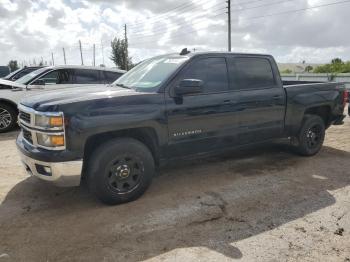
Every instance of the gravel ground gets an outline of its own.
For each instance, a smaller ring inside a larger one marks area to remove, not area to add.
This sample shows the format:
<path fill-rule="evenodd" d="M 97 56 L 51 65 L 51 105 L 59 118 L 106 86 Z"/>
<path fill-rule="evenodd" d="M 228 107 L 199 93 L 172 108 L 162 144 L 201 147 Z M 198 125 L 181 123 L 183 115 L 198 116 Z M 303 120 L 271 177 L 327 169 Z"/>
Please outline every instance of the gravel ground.
<path fill-rule="evenodd" d="M 295 155 L 284 145 L 266 145 L 213 158 L 177 163 L 162 170 L 146 194 L 135 202 L 113 207 L 103 205 L 90 196 L 84 188 L 57 188 L 26 175 L 19 161 L 14 142 L 17 132 L 0 135 L 0 261 L 229 261 L 233 260 L 250 261 L 350 261 L 350 122 L 347 118 L 345 125 L 332 127 L 328 130 L 325 145 L 316 157 L 306 158 Z"/>

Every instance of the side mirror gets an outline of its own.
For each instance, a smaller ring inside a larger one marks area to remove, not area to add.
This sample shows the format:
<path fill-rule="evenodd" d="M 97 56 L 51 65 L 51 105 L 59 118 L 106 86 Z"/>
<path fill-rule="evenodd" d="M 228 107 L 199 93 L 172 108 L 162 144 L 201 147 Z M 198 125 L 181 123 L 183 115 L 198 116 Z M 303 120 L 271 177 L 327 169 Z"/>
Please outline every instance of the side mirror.
<path fill-rule="evenodd" d="M 186 95 L 184 94 L 189 94 L 200 93 L 202 90 L 203 85 L 203 81 L 198 79 L 185 79 L 181 81 L 178 86 L 175 87 L 175 94 L 179 96 Z"/>

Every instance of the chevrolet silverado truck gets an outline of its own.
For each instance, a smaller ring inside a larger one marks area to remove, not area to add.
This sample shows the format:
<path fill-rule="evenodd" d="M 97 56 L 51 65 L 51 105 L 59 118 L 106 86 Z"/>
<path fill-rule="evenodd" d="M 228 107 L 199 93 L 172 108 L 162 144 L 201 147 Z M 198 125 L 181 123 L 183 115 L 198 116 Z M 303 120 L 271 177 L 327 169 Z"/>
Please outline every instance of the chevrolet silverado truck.
<path fill-rule="evenodd" d="M 229 53 L 191 53 L 183 52 L 179 54 L 163 55 L 146 60 L 125 74 L 110 86 L 102 88 L 79 88 L 46 93 L 23 100 L 19 106 L 19 119 L 21 131 L 17 139 L 17 145 L 26 170 L 32 175 L 62 186 L 78 186 L 83 181 L 100 200 L 108 204 L 118 204 L 134 200 L 141 196 L 149 186 L 158 167 L 176 159 L 211 155 L 230 149 L 280 138 L 290 138 L 300 154 L 306 156 L 313 156 L 321 149 L 325 135 L 325 130 L 333 124 L 342 124 L 345 102 L 347 95 L 343 85 L 338 83 L 316 83 L 282 82 L 274 58 L 269 55 Z"/>
<path fill-rule="evenodd" d="M 29 73 L 14 81 L 0 79 L 0 134 L 11 130 L 16 126 L 18 113 L 17 106 L 19 101 L 25 97 L 29 97 L 42 92 L 76 87 L 81 86 L 87 87 L 110 84 L 119 78 L 126 71 L 115 69 L 109 69 L 100 67 L 72 66 L 65 65 L 63 66 L 59 66 L 43 67 Z"/>

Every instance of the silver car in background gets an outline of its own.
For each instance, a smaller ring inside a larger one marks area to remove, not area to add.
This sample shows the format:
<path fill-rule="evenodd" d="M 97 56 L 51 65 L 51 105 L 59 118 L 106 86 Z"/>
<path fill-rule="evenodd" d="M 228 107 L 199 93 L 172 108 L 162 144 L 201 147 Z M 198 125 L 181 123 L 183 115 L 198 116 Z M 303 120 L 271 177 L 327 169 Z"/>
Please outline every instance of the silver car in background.
<path fill-rule="evenodd" d="M 0 79 L 0 133 L 9 131 L 16 126 L 18 112 L 17 105 L 22 98 L 40 93 L 40 92 L 85 86 L 87 88 L 90 86 L 104 86 L 113 82 L 126 72 L 122 70 L 99 67 L 75 66 L 64 66 L 58 66 L 44 67 L 34 71 L 14 81 Z"/>

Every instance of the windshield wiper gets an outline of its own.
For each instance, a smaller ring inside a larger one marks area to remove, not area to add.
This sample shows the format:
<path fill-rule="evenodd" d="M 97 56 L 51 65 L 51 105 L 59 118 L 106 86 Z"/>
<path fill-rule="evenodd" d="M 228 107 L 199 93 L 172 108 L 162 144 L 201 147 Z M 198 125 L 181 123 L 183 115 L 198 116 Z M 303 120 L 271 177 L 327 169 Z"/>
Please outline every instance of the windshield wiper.
<path fill-rule="evenodd" d="M 131 87 L 129 87 L 123 84 L 117 83 L 119 84 L 114 84 L 117 86 L 128 89 L 131 89 Z"/>

